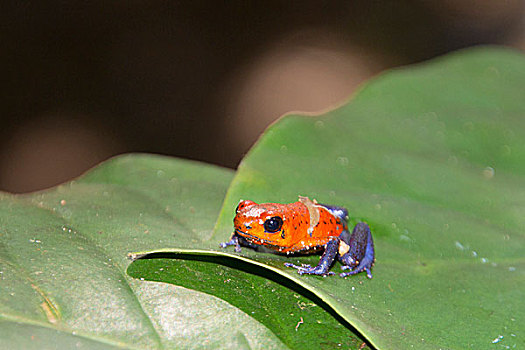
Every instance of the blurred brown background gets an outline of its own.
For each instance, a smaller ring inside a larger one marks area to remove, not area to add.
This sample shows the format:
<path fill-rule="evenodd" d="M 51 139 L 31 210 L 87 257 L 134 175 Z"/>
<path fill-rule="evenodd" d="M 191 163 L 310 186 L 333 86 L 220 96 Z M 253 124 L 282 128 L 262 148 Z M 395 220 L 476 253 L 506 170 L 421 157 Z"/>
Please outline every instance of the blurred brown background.
<path fill-rule="evenodd" d="M 0 191 L 23 192 L 46 188 L 74 177 L 104 159 L 123 152 L 150 152 L 200 160 L 234 168 L 264 128 L 286 111 L 316 111 L 325 109 L 346 99 L 360 83 L 387 68 L 422 61 L 452 50 L 478 44 L 500 44 L 525 49 L 525 2 L 520 0 L 332 1 L 328 2 L 312 1 L 231 1 L 223 3 L 212 1 L 99 1 L 86 2 L 38 1 L 1 3 L 0 8 L 0 71 L 2 79 L 0 99 Z"/>

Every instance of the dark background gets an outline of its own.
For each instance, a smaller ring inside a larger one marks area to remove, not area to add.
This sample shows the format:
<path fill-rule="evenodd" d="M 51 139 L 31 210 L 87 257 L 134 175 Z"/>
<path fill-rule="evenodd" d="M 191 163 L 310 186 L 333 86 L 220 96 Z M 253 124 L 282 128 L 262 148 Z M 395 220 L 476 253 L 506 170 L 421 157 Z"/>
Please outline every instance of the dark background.
<path fill-rule="evenodd" d="M 74 177 L 104 159 L 123 152 L 151 152 L 199 160 L 234 168 L 264 128 L 286 111 L 319 111 L 342 102 L 365 80 L 387 68 L 423 61 L 456 49 L 481 44 L 499 44 L 525 49 L 525 1 L 461 0 L 400 1 L 254 1 L 231 1 L 223 3 L 212 1 L 121 1 L 60 2 L 56 1 L 3 2 L 0 6 L 0 190 L 23 192 L 49 187 Z"/>

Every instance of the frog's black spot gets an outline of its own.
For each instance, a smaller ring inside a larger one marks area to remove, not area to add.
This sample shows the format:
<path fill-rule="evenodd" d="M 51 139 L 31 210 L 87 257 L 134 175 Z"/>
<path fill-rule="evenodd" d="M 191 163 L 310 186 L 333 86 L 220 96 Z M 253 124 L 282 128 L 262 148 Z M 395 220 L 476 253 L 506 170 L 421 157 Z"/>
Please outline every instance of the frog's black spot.
<path fill-rule="evenodd" d="M 333 224 L 333 221 L 331 217 L 330 219 L 330 223 Z"/>
<path fill-rule="evenodd" d="M 286 231 L 282 230 L 281 235 L 282 239 L 285 239 L 285 232 Z"/>
<path fill-rule="evenodd" d="M 298 227 L 296 226 L 294 226 L 294 228 L 296 231 Z"/>

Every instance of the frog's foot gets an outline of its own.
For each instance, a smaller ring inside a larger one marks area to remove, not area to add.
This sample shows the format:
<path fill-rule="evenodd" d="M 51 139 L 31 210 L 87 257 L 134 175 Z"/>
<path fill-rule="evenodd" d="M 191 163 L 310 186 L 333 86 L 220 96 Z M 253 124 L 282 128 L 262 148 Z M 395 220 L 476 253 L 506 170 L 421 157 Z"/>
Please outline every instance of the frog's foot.
<path fill-rule="evenodd" d="M 369 262 L 371 263 L 366 262 L 363 260 L 359 266 L 358 266 L 354 268 L 351 266 L 345 265 L 341 266 L 342 271 L 343 270 L 352 269 L 351 271 L 340 273 L 341 278 L 342 277 L 346 277 L 348 276 L 357 274 L 364 271 L 366 272 L 368 278 L 372 279 L 371 268 L 373 264 L 373 261 Z"/>
<path fill-rule="evenodd" d="M 335 274 L 329 271 L 330 267 L 332 264 L 337 254 L 340 241 L 339 239 L 333 239 L 326 244 L 325 250 L 317 266 L 313 267 L 309 265 L 298 266 L 290 263 L 285 263 L 285 266 L 295 268 L 300 275 L 307 274 L 319 275 L 323 276 Z"/>
<path fill-rule="evenodd" d="M 222 248 L 225 248 L 229 246 L 234 245 L 235 247 L 234 251 L 238 253 L 242 252 L 241 251 L 241 247 L 238 240 L 238 237 L 234 236 L 233 235 L 229 242 L 223 242 L 218 245 Z"/>
<path fill-rule="evenodd" d="M 298 269 L 311 269 L 311 265 L 307 264 L 301 264 L 301 266 L 292 264 L 293 263 L 286 263 L 284 264 L 286 267 L 290 267 Z"/>
<path fill-rule="evenodd" d="M 285 263 L 284 265 L 287 267 L 291 267 L 297 269 L 297 272 L 301 275 L 305 274 L 322 275 L 320 276 L 332 275 L 335 273 L 333 272 L 329 272 L 322 266 L 311 267 L 311 265 L 305 264 L 300 265 L 302 266 L 295 265 L 291 263 Z"/>

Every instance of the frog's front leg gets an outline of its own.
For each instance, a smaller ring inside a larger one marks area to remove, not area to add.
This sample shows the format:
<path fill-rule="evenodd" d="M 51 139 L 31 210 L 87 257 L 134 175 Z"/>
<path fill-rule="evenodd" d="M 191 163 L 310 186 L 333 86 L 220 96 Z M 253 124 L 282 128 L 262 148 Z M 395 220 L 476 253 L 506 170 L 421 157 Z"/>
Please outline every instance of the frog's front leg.
<path fill-rule="evenodd" d="M 256 250 L 261 247 L 260 246 L 249 242 L 243 237 L 238 235 L 235 231 L 231 237 L 230 241 L 226 242 L 220 243 L 220 248 L 225 248 L 229 246 L 234 245 L 235 247 L 234 251 L 237 253 L 241 253 L 241 247 L 243 246 Z"/>
<path fill-rule="evenodd" d="M 340 250 L 340 255 L 339 260 L 343 263 L 342 270 L 351 269 L 353 270 L 346 272 L 340 274 L 341 277 L 345 277 L 365 271 L 368 278 L 372 278 L 371 269 L 375 260 L 375 254 L 372 236 L 369 226 L 365 223 L 361 222 L 355 226 L 351 236 L 348 238 L 342 237 L 342 244 L 346 243 L 348 244 L 346 253 Z"/>
<path fill-rule="evenodd" d="M 333 262 L 337 255 L 340 241 L 338 237 L 329 241 L 326 245 L 325 250 L 318 264 L 315 268 L 308 265 L 300 266 L 295 265 L 291 263 L 285 263 L 285 267 L 292 267 L 297 269 L 299 274 L 303 275 L 303 274 L 326 275 L 330 273 L 328 271 L 333 263 Z"/>
<path fill-rule="evenodd" d="M 238 253 L 241 252 L 241 247 L 239 241 L 239 236 L 234 232 L 231 237 L 230 240 L 231 241 L 220 243 L 220 246 L 222 249 L 232 245 L 236 246 L 235 247 L 234 251 Z"/>

